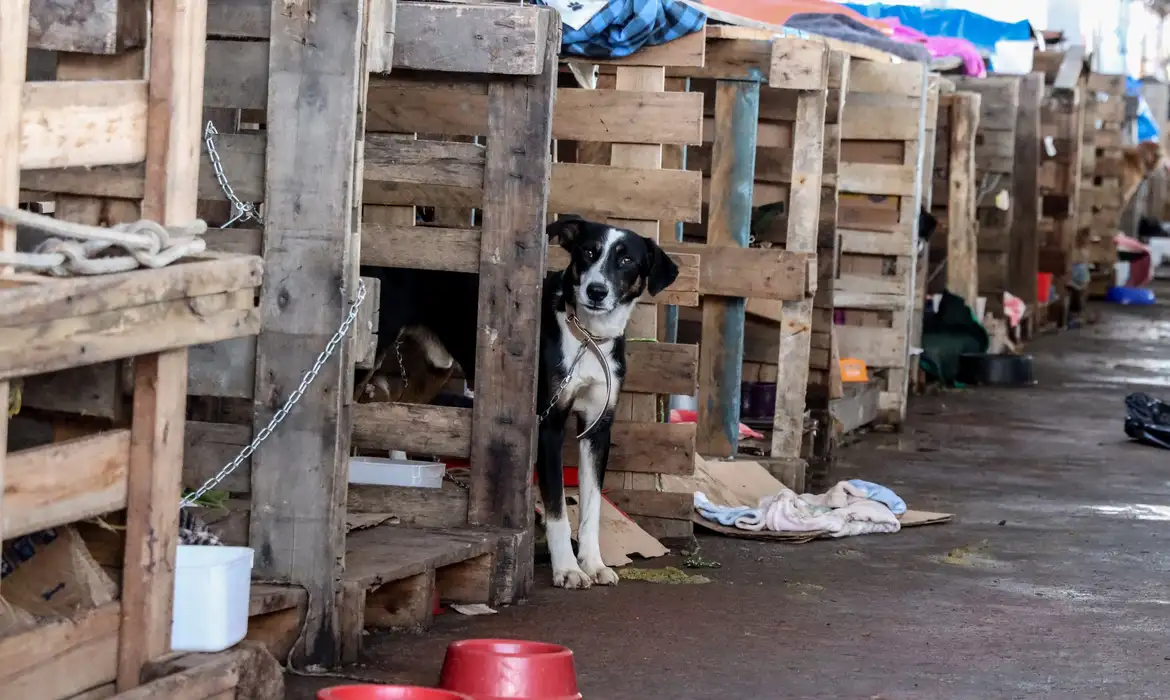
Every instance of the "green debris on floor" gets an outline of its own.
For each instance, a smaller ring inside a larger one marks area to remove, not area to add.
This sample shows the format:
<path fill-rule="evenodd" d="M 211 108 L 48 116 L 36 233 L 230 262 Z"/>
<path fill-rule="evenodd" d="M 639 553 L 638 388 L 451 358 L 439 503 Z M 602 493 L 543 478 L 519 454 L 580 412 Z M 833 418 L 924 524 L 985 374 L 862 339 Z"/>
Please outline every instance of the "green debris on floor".
<path fill-rule="evenodd" d="M 625 580 L 667 584 L 701 584 L 710 583 L 711 579 L 704 576 L 689 574 L 676 567 L 666 567 L 658 569 L 648 569 L 632 567 L 625 567 L 617 570 L 620 579 Z"/>

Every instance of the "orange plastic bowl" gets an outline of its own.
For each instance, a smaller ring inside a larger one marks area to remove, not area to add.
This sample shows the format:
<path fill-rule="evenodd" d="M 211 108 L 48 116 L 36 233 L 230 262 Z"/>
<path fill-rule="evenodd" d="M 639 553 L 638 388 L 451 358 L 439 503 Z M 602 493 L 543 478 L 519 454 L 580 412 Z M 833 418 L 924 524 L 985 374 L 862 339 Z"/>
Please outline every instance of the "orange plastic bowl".
<path fill-rule="evenodd" d="M 475 700 L 579 700 L 583 696 L 578 692 L 572 651 L 564 647 L 548 643 L 500 639 L 475 639 L 454 642 L 448 646 L 440 679 L 440 687 L 471 696 Z"/>
<path fill-rule="evenodd" d="M 323 689 L 317 692 L 317 700 L 473 700 L 466 695 L 447 690 L 412 686 L 370 685 L 348 685 Z"/>

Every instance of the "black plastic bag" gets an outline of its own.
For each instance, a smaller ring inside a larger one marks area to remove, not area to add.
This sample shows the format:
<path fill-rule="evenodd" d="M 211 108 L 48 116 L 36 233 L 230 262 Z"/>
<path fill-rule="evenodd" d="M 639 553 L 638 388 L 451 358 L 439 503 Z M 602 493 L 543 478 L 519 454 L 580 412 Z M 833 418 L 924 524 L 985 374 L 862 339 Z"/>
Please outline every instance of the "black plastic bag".
<path fill-rule="evenodd" d="M 1154 398 L 1144 393 L 1139 392 L 1128 395 L 1125 400 L 1126 411 L 1125 432 L 1127 436 L 1144 444 L 1170 449 L 1170 405 L 1163 401 Z"/>

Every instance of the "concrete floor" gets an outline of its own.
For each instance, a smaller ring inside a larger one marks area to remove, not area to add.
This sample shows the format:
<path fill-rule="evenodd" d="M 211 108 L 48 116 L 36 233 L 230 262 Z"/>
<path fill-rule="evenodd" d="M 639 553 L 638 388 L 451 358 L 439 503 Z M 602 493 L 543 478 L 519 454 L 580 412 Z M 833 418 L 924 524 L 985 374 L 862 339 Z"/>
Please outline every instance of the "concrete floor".
<path fill-rule="evenodd" d="M 1170 697 L 1170 594 L 1166 583 L 1170 560 L 1170 452 L 1128 443 L 1122 429 L 1124 394 L 1139 389 L 1170 396 L 1170 308 L 1104 308 L 1099 325 L 1040 339 L 1029 348 L 1036 356 L 1039 387 L 1023 390 L 960 391 L 912 400 L 912 418 L 902 435 L 873 436 L 843 452 L 842 477 L 860 476 L 890 485 L 918 509 L 953 512 L 955 522 L 882 535 L 791 546 L 702 536 L 702 556 L 722 563 L 705 586 L 624 582 L 616 588 L 569 592 L 548 588 L 549 569 L 538 569 L 539 588 L 529 602 L 485 619 L 443 614 L 429 634 L 371 636 L 368 661 L 353 672 L 394 682 L 435 683 L 447 642 L 458 638 L 499 636 L 559 642 L 575 651 L 580 687 L 586 698 L 605 700 L 744 698 L 863 700 L 1133 699 Z M 290 698 L 311 698 L 311 689 L 339 683 L 290 679 Z"/>

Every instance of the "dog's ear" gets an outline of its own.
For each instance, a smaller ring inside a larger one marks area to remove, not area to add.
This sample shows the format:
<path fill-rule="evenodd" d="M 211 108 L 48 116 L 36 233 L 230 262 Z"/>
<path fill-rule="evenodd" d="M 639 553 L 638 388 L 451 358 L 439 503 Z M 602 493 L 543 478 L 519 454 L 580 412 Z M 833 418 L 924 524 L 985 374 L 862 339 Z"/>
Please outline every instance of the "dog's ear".
<path fill-rule="evenodd" d="M 582 232 L 586 221 L 576 214 L 563 215 L 556 221 L 547 226 L 546 233 L 550 240 L 558 242 L 565 250 L 571 250 Z"/>
<path fill-rule="evenodd" d="M 654 296 L 668 287 L 677 279 L 679 272 L 678 266 L 674 262 L 652 239 L 643 237 L 648 251 L 644 272 L 647 282 L 647 287 L 650 295 Z"/>

